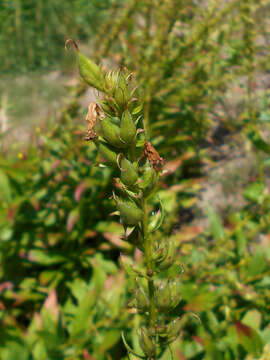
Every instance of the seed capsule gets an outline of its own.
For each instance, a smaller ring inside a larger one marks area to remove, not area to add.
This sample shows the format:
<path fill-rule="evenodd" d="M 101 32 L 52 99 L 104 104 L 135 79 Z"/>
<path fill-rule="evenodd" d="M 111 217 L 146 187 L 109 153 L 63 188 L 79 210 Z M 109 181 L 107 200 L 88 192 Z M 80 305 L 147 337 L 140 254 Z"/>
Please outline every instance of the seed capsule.
<path fill-rule="evenodd" d="M 125 158 L 124 157 L 121 161 L 121 180 L 125 185 L 130 186 L 134 185 L 136 182 L 138 178 L 138 176 L 137 172 L 131 162 Z"/>
<path fill-rule="evenodd" d="M 169 285 L 162 282 L 161 282 L 157 290 L 156 291 L 156 304 L 158 308 L 161 312 L 167 312 L 171 310 L 171 291 Z"/>
<path fill-rule="evenodd" d="M 132 118 L 132 116 L 128 110 L 125 110 L 123 113 L 121 120 L 120 131 L 120 136 L 123 141 L 127 144 L 132 144 L 135 142 L 136 136 L 136 127 Z"/>
<path fill-rule="evenodd" d="M 143 245 L 143 240 L 141 232 L 138 228 L 139 227 L 135 227 L 129 235 L 125 240 L 131 244 L 137 247 L 141 250 L 143 251 L 144 246 Z"/>
<path fill-rule="evenodd" d="M 117 166 L 117 155 L 107 144 L 102 141 L 99 141 L 97 146 L 100 153 L 104 158 L 106 162 L 110 165 L 115 166 Z"/>
<path fill-rule="evenodd" d="M 105 91 L 105 83 L 104 74 L 102 71 L 100 67 L 91 60 L 86 57 L 79 51 L 77 52 L 78 58 L 79 72 L 83 79 L 91 86 L 103 92 Z"/>
<path fill-rule="evenodd" d="M 167 239 L 163 238 L 158 242 L 156 241 L 154 244 L 154 246 L 151 253 L 151 257 L 156 266 L 165 260 L 167 256 L 168 252 L 168 243 Z"/>
<path fill-rule="evenodd" d="M 159 337 L 159 341 L 161 346 L 165 346 L 171 343 L 176 340 L 176 338 L 180 335 L 183 324 L 181 318 L 177 318 L 169 323 L 168 325 L 158 325 L 156 328 L 156 333 L 157 333 Z"/>
<path fill-rule="evenodd" d="M 159 177 L 157 172 L 147 163 L 144 168 L 143 173 L 142 180 L 143 180 L 141 184 L 140 183 L 140 188 L 141 188 L 145 197 L 147 197 L 151 195 L 154 191 L 156 187 L 158 180 Z"/>
<path fill-rule="evenodd" d="M 123 108 L 128 102 L 130 97 L 128 88 L 126 78 L 123 73 L 120 72 L 117 79 L 117 85 L 115 86 L 114 97 L 115 100 L 117 104 L 120 108 Z"/>
<path fill-rule="evenodd" d="M 142 327 L 141 332 L 139 339 L 139 343 L 141 348 L 147 357 L 152 358 L 154 355 L 155 357 L 155 345 L 153 341 L 153 338 L 148 334 L 146 329 Z"/>
<path fill-rule="evenodd" d="M 111 71 L 107 73 L 105 78 L 106 84 L 107 87 L 110 95 L 113 96 L 114 96 L 115 90 L 116 89 L 119 75 L 119 70 L 115 71 Z"/>
<path fill-rule="evenodd" d="M 122 220 L 125 225 L 134 226 L 132 225 L 137 225 L 143 218 L 143 211 L 134 203 L 130 201 L 117 200 L 117 207 L 120 212 L 120 215 Z"/>
<path fill-rule="evenodd" d="M 119 126 L 114 123 L 108 116 L 101 121 L 101 124 L 102 134 L 105 140 L 111 145 L 119 148 L 123 148 L 127 146 L 126 145 L 120 138 L 120 130 Z"/>
<path fill-rule="evenodd" d="M 136 290 L 135 294 L 136 304 L 136 308 L 139 310 L 137 311 L 143 312 L 147 311 L 149 308 L 149 300 L 144 290 L 140 287 Z"/>
<path fill-rule="evenodd" d="M 158 308 L 161 312 L 168 312 L 172 310 L 177 306 L 180 301 L 180 296 L 178 296 L 177 282 L 168 280 L 166 283 L 162 282 L 160 284 L 157 288 L 156 291 L 156 304 Z"/>
<path fill-rule="evenodd" d="M 182 323 L 181 318 L 177 318 L 169 323 L 167 327 L 167 335 L 168 339 L 170 342 L 175 340 L 179 335 L 182 327 Z"/>
<path fill-rule="evenodd" d="M 168 242 L 168 251 L 165 259 L 161 262 L 157 264 L 158 268 L 162 270 L 168 269 L 173 263 L 175 258 L 175 244 L 173 240 L 171 239 L 169 239 Z"/>

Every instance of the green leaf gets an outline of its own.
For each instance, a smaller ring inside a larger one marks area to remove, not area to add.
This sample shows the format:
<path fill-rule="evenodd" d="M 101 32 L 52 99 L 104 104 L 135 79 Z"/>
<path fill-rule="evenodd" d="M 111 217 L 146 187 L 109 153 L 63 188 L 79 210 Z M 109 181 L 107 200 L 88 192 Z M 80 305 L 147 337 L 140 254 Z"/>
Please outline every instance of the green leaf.
<path fill-rule="evenodd" d="M 119 340 L 121 336 L 121 335 L 120 331 L 116 329 L 112 329 L 105 333 L 104 334 L 104 338 L 102 342 L 99 346 L 98 348 L 98 352 L 101 354 L 103 354 L 108 350 L 114 346 Z"/>
<path fill-rule="evenodd" d="M 262 315 L 258 310 L 254 309 L 255 310 L 250 310 L 247 312 L 242 320 L 242 323 L 248 326 L 250 326 L 256 329 L 257 330 L 259 330 L 261 324 L 262 316 Z"/>
<path fill-rule="evenodd" d="M 0 169 L 0 201 L 6 201 L 8 204 L 11 200 L 11 198 L 12 196 L 10 182 L 8 177 L 5 173 L 5 172 Z"/>
<path fill-rule="evenodd" d="M 267 268 L 267 263 L 265 258 L 265 254 L 262 251 L 258 250 L 251 256 L 250 260 L 247 265 L 247 271 L 246 269 L 248 276 L 249 276 L 253 277 L 263 273 Z"/>
<path fill-rule="evenodd" d="M 237 248 L 238 256 L 240 257 L 244 255 L 246 247 L 247 240 L 245 235 L 242 229 L 237 229 L 235 232 L 236 240 L 237 244 Z"/>
<path fill-rule="evenodd" d="M 234 324 L 237 333 L 238 339 L 240 343 L 247 352 L 248 354 L 252 354 L 253 356 L 258 357 L 260 356 L 263 350 L 263 342 L 260 336 L 256 330 L 251 327 L 246 325 L 239 321 L 235 321 Z"/>
<path fill-rule="evenodd" d="M 221 240 L 224 236 L 224 229 L 222 225 L 221 221 L 219 217 L 212 207 L 209 204 L 207 207 L 207 215 L 209 220 L 210 230 L 215 240 Z"/>
<path fill-rule="evenodd" d="M 73 228 L 79 219 L 80 214 L 79 213 L 79 208 L 74 208 L 69 214 L 67 219 L 67 223 L 66 227 L 68 232 L 71 232 Z"/>
<path fill-rule="evenodd" d="M 29 258 L 34 262 L 36 262 L 42 265 L 52 265 L 62 263 L 66 261 L 66 258 L 63 256 L 55 253 L 49 252 L 51 253 L 46 254 L 45 250 L 31 250 L 29 254 Z"/>
<path fill-rule="evenodd" d="M 265 186 L 263 183 L 259 182 L 255 182 L 250 185 L 244 190 L 243 195 L 247 200 L 253 202 L 257 203 L 261 203 L 261 202 L 263 198 L 263 194 L 265 187 Z"/>
<path fill-rule="evenodd" d="M 27 349 L 26 346 L 24 346 L 18 343 L 14 342 L 9 342 L 6 346 L 6 347 L 1 353 L 1 360 L 29 360 L 29 354 Z"/>
<path fill-rule="evenodd" d="M 262 138 L 258 130 L 253 128 L 249 130 L 248 135 L 249 140 L 251 141 L 253 145 L 256 149 L 264 152 L 268 154 L 270 154 L 270 145 L 265 142 Z"/>

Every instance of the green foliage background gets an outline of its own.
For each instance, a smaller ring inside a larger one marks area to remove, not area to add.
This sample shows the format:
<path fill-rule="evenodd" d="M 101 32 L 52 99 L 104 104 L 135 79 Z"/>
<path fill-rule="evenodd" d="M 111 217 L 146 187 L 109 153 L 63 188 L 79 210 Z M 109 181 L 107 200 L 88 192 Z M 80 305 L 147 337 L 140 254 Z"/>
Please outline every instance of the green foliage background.
<path fill-rule="evenodd" d="M 151 0 L 117 3 L 86 1 L 63 2 L 51 1 L 6 1 L 0 10 L 1 46 L 1 69 L 5 71 L 22 71 L 61 62 L 64 39 L 71 36 L 86 41 L 91 34 L 92 53 L 97 61 L 113 62 L 112 66 L 124 65 L 134 72 L 145 94 L 145 116 L 154 144 L 167 161 L 159 195 L 163 201 L 167 216 L 161 236 L 173 237 L 179 248 L 178 259 L 183 265 L 181 292 L 183 300 L 175 311 L 179 316 L 183 315 L 183 335 L 173 345 L 174 359 L 268 359 L 270 352 L 269 284 L 270 280 L 269 214 L 270 198 L 267 186 L 270 148 L 266 135 L 269 128 L 269 90 L 259 80 L 269 74 L 269 25 L 265 15 L 269 9 L 269 2 L 250 0 L 221 2 L 216 0 L 204 3 L 181 0 Z M 96 151 L 82 140 L 84 111 L 79 100 L 86 88 L 80 84 L 71 89 L 71 100 L 60 112 L 56 122 L 44 118 L 44 124 L 32 134 L 31 145 L 22 148 L 3 147 L 0 158 L 0 258 L 1 360 L 26 359 L 127 359 L 120 337 L 123 328 L 132 347 L 138 350 L 134 328 L 140 319 L 126 310 L 126 301 L 132 297 L 132 276 L 125 275 L 118 262 L 120 251 L 132 257 L 134 250 L 121 239 L 122 231 L 115 217 L 108 216 L 114 209 L 109 199 L 112 189 L 113 172 L 96 167 Z M 205 164 L 219 165 L 212 151 L 212 143 L 216 146 L 215 129 L 222 129 L 240 139 L 245 156 L 251 153 L 257 158 L 253 176 L 240 188 L 230 185 L 245 201 L 242 207 L 219 215 L 211 204 L 204 210 L 209 222 L 208 228 L 195 226 L 183 217 L 188 213 L 200 215 L 196 207 L 202 187 Z M 239 96 L 239 106 L 235 108 L 232 98 Z M 164 354 L 163 360 L 170 359 L 170 354 Z M 202 322 L 193 317 L 196 312 Z"/>
<path fill-rule="evenodd" d="M 31 70 L 53 67 L 64 58 L 63 45 L 63 39 L 70 37 L 78 38 L 82 40 L 94 35 L 101 22 L 105 19 L 108 14 L 108 9 L 113 2 L 110 0 L 93 0 L 89 1 L 83 0 L 66 1 L 56 0 L 2 0 L 0 10 L 0 66 L 1 72 L 28 72 Z"/>

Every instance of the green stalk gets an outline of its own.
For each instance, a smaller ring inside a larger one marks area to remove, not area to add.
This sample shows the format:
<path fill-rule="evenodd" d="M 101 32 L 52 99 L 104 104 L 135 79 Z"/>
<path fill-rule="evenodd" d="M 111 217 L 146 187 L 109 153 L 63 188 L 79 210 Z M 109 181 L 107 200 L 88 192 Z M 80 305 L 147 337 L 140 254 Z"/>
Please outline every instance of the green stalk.
<path fill-rule="evenodd" d="M 148 217 L 147 200 L 143 198 L 142 203 L 142 208 L 144 212 L 143 225 L 144 244 L 145 246 L 145 257 L 147 268 L 147 273 L 149 277 L 148 283 L 149 299 L 150 308 L 149 309 L 149 314 L 148 323 L 150 328 L 154 328 L 155 326 L 156 320 L 155 297 L 155 293 L 153 277 L 153 265 L 151 259 L 151 250 L 152 246 L 151 241 L 151 237 L 148 230 Z"/>

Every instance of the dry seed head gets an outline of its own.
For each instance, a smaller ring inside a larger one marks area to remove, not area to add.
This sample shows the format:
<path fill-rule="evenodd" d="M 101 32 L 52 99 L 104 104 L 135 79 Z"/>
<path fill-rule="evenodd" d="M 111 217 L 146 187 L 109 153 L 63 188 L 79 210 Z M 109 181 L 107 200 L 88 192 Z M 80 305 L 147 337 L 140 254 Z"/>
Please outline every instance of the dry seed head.
<path fill-rule="evenodd" d="M 159 171 L 162 166 L 164 162 L 164 160 L 158 153 L 151 143 L 147 141 L 144 145 L 143 156 L 149 159 L 150 162 L 153 167 L 156 171 Z"/>

